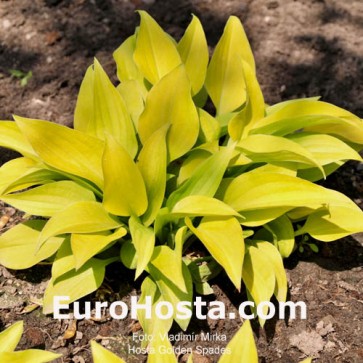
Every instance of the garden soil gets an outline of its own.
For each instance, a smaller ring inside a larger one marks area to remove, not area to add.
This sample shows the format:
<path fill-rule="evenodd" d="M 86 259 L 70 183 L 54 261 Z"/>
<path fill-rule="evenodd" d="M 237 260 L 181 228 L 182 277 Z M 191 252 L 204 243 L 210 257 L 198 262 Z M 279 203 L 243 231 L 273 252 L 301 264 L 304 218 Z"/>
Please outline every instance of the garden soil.
<path fill-rule="evenodd" d="M 363 118 L 363 1 L 359 0 L 199 0 L 162 1 L 149 0 L 0 0 L 0 120 L 12 119 L 12 114 L 53 121 L 71 127 L 77 94 L 84 73 L 95 57 L 101 62 L 112 79 L 116 82 L 112 53 L 140 22 L 135 9 L 146 9 L 173 37 L 180 38 L 194 13 L 201 19 L 212 52 L 229 15 L 235 15 L 242 19 L 256 58 L 258 76 L 268 104 L 299 97 L 321 96 L 323 100 L 345 108 Z M 253 326 L 261 362 L 295 363 L 307 356 L 315 357 L 314 362 L 337 362 L 356 363 L 363 362 L 363 236 L 360 234 L 330 243 L 318 243 L 319 253 L 306 250 L 302 253 L 296 252 L 285 261 L 289 284 L 289 300 L 305 302 L 308 308 L 307 319 L 269 320 L 263 330 L 254 321 Z M 51 350 L 64 354 L 57 362 L 91 362 L 89 341 L 93 338 L 129 362 L 145 362 L 147 356 L 129 351 L 129 345 L 134 346 L 132 334 L 141 331 L 137 320 L 112 320 L 107 316 L 100 320 L 56 320 L 49 316 L 44 316 L 37 304 L 50 276 L 50 266 L 45 265 L 22 271 L 13 271 L 0 267 L 0 330 L 19 320 L 25 320 L 25 330 L 18 349 L 38 348 Z M 213 354 L 226 345 L 224 341 L 200 341 L 201 332 L 206 332 L 230 339 L 242 323 L 237 320 L 199 321 L 193 320 L 187 332 L 196 336 L 195 341 L 178 342 L 174 345 L 194 349 L 197 345 L 215 349 L 206 355 L 195 355 L 195 362 L 202 363 L 216 362 L 219 354 Z M 118 263 L 108 269 L 105 283 L 99 291 L 89 298 L 96 300 L 122 300 L 129 303 L 130 296 L 139 295 L 139 282 L 134 283 L 132 274 Z M 342 191 L 363 208 L 363 164 L 349 163 L 324 181 L 324 185 Z M 223 301 L 230 311 L 234 311 L 242 300 L 223 275 L 213 281 L 214 296 L 207 299 Z M 7 230 L 24 218 L 20 212 L 1 203 L 0 208 L 1 233 Z M 31 71 L 32 75 L 23 86 L 12 70 L 22 71 L 25 75 Z M 15 153 L 0 149 L 0 164 L 17 156 Z M 181 354 L 178 359 L 184 363 L 188 356 Z M 173 333 L 178 334 L 178 329 L 174 326 Z"/>

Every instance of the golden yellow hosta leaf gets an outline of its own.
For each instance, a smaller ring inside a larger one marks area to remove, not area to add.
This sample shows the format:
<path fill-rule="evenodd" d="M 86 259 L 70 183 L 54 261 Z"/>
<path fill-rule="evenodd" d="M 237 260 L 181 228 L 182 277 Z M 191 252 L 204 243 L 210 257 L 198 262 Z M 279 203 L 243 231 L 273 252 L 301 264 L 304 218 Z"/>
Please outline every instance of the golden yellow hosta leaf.
<path fill-rule="evenodd" d="M 254 339 L 253 334 L 249 320 L 246 320 L 228 344 L 226 348 L 227 352 L 225 352 L 219 360 L 218 363 L 258 363 L 258 359 L 257 350 Z M 229 354 L 227 353 L 229 350 Z"/>
<path fill-rule="evenodd" d="M 282 302 L 286 302 L 287 290 L 287 280 L 281 255 L 276 247 L 272 243 L 265 241 L 257 241 L 256 244 L 258 251 L 266 256 L 273 268 L 276 279 L 276 283 L 274 293 L 278 301 Z"/>
<path fill-rule="evenodd" d="M 130 80 L 137 80 L 139 84 L 143 81 L 143 77 L 134 60 L 134 53 L 136 45 L 136 34 L 129 36 L 114 52 L 113 57 L 117 66 L 117 73 L 118 79 L 122 82 Z"/>
<path fill-rule="evenodd" d="M 228 132 L 232 139 L 238 141 L 242 138 L 247 136 L 254 123 L 263 118 L 265 113 L 265 104 L 263 95 L 255 73 L 248 63 L 242 60 L 241 59 L 246 87 L 246 103 L 242 110 L 233 117 L 228 124 Z"/>
<path fill-rule="evenodd" d="M 73 129 L 47 121 L 22 118 L 18 116 L 13 116 L 21 131 L 29 141 L 35 151 L 45 164 L 64 172 L 76 175 L 89 180 L 101 188 L 103 184 L 102 166 L 101 162 L 104 143 L 100 140 L 94 137 Z"/>
<path fill-rule="evenodd" d="M 153 338 L 150 345 L 151 350 L 148 356 L 147 363 L 179 363 L 174 353 L 173 348 L 168 338 L 168 334 L 163 334 L 159 332 L 155 332 L 153 335 Z"/>
<path fill-rule="evenodd" d="M 289 139 L 300 145 L 311 153 L 316 161 L 321 165 L 325 165 L 329 164 L 343 160 L 354 160 L 361 161 L 362 159 L 358 152 L 357 152 L 347 144 L 337 138 L 330 135 L 318 134 L 310 134 L 305 132 L 303 133 L 299 133 L 288 136 Z"/>
<path fill-rule="evenodd" d="M 125 363 L 125 361 L 114 354 L 110 351 L 103 347 L 99 344 L 94 341 L 91 341 L 91 347 L 92 353 L 93 363 Z"/>
<path fill-rule="evenodd" d="M 24 363 L 22 362 L 31 363 L 41 363 L 52 362 L 58 358 L 62 357 L 62 354 L 58 354 L 38 349 L 29 349 L 24 351 L 4 352 L 0 352 L 0 361 L 10 363 Z"/>
<path fill-rule="evenodd" d="M 195 195 L 213 197 L 218 189 L 232 155 L 233 151 L 233 147 L 221 147 L 220 150 L 207 158 L 199 165 L 195 169 L 189 179 L 187 180 L 170 195 L 167 201 L 167 207 L 171 209 L 178 201 L 188 196 Z"/>
<path fill-rule="evenodd" d="M 121 95 L 113 85 L 99 62 L 95 58 L 93 69 L 89 69 L 86 74 L 78 98 L 75 113 L 75 129 L 91 135 L 104 141 L 109 133 L 128 151 L 133 159 L 136 155 L 138 147 L 134 127 L 124 101 Z"/>
<path fill-rule="evenodd" d="M 0 167 L 0 194 L 13 191 L 15 190 L 10 186 L 22 177 L 27 173 L 32 170 L 34 170 L 34 166 L 38 164 L 32 159 L 25 157 L 18 157 L 20 158 L 13 159 L 7 162 Z M 27 184 L 25 184 L 25 187 L 30 186 Z"/>
<path fill-rule="evenodd" d="M 193 196 L 188 196 L 184 198 L 177 202 L 171 211 L 171 213 L 176 215 L 185 217 L 186 216 L 239 216 L 239 214 L 229 206 L 221 201 L 217 199 L 205 196 L 195 195 Z"/>
<path fill-rule="evenodd" d="M 268 256 L 263 253 L 254 245 L 247 245 L 246 255 L 245 255 L 242 274 L 243 281 L 256 306 L 262 302 L 270 301 L 271 298 L 274 293 L 276 284 L 275 269 Z M 264 315 L 268 313 L 268 306 L 266 305 L 263 310 Z M 264 320 L 259 316 L 260 325 L 264 325 Z"/>
<path fill-rule="evenodd" d="M 203 86 L 206 75 L 209 56 L 208 47 L 203 28 L 198 18 L 193 14 L 193 19 L 186 30 L 184 35 L 181 39 L 177 46 L 181 59 L 185 65 L 186 71 L 190 80 L 193 95 L 197 94 Z"/>
<path fill-rule="evenodd" d="M 106 248 L 116 240 L 120 239 L 127 234 L 127 230 L 123 227 L 119 227 L 114 233 L 95 233 L 91 234 L 81 233 L 82 234 L 73 233 L 71 237 L 71 247 L 75 262 L 75 268 L 78 269 L 86 262 L 91 258 Z"/>
<path fill-rule="evenodd" d="M 136 280 L 145 269 L 151 258 L 153 254 L 155 243 L 155 235 L 153 229 L 148 227 L 144 226 L 140 221 L 133 217 L 129 218 L 129 226 L 132 242 L 136 250 L 137 256 L 137 264 L 135 276 Z"/>
<path fill-rule="evenodd" d="M 167 144 L 169 156 L 169 162 L 183 155 L 192 148 L 197 139 L 199 131 L 199 120 L 196 108 L 191 97 L 190 84 L 184 65 L 180 65 L 159 81 L 150 91 L 146 99 L 145 111 L 140 115 L 138 127 L 139 135 L 142 143 L 145 144 L 147 141 L 156 131 L 165 126 L 170 126 L 167 136 Z"/>
<path fill-rule="evenodd" d="M 167 246 L 158 246 L 154 248 L 152 257 L 149 263 L 159 272 L 166 277 L 178 287 L 182 292 L 187 293 L 186 283 L 184 280 L 182 269 L 183 262 L 179 254 Z"/>
<path fill-rule="evenodd" d="M 221 194 L 220 198 L 234 209 L 241 213 L 246 219 L 240 222 L 243 224 L 250 225 L 260 225 L 270 221 L 297 207 L 308 207 L 316 210 L 326 204 L 351 207 L 355 204 L 342 194 L 325 188 L 302 179 L 283 174 L 250 172 L 241 175 L 231 181 Z"/>
<path fill-rule="evenodd" d="M 327 242 L 342 238 L 348 235 L 355 233 L 363 232 L 363 212 L 356 204 L 344 205 L 335 205 L 328 202 L 325 207 L 310 214 L 307 219 L 306 222 L 301 229 L 297 231 L 296 235 L 300 235 L 304 233 L 308 233 L 316 239 Z"/>
<path fill-rule="evenodd" d="M 242 25 L 237 17 L 231 16 L 227 22 L 223 34 L 216 47 L 208 68 L 205 86 L 217 110 L 217 113 L 221 115 L 235 110 L 243 104 L 246 100 L 246 88 L 241 59 L 244 59 L 250 66 L 253 71 L 255 67 L 253 55 L 247 38 Z"/>
<path fill-rule="evenodd" d="M 141 288 L 141 295 L 139 301 L 140 304 L 145 304 L 147 297 L 151 299 L 152 306 L 151 311 L 151 318 L 147 318 L 144 310 L 138 310 L 138 319 L 143 329 L 144 333 L 149 335 L 158 334 L 167 334 L 171 327 L 174 318 L 166 319 L 159 319 L 156 315 L 155 308 L 156 304 L 162 301 L 165 301 L 157 285 L 153 279 L 148 275 L 143 281 Z"/>
<path fill-rule="evenodd" d="M 292 223 L 289 218 L 285 215 L 284 215 L 272 221 L 264 226 L 272 235 L 274 244 L 278 249 L 282 257 L 285 258 L 289 257 L 293 251 L 295 244 L 294 231 Z"/>
<path fill-rule="evenodd" d="M 142 217 L 142 220 L 145 225 L 150 225 L 154 220 L 163 203 L 165 193 L 167 172 L 167 157 L 166 134 L 169 128 L 165 127 L 156 131 L 146 142 L 140 152 L 137 165 L 142 175 L 145 184 L 148 200 L 148 207 L 145 213 Z"/>
<path fill-rule="evenodd" d="M 45 225 L 39 238 L 40 245 L 46 241 L 51 237 L 66 233 L 91 233 L 105 231 L 120 227 L 120 222 L 110 216 L 108 212 L 104 208 L 102 204 L 94 201 L 84 201 L 82 202 L 77 202 L 63 209 L 52 216 Z"/>
<path fill-rule="evenodd" d="M 83 201 L 95 201 L 95 195 L 89 190 L 72 181 L 57 181 L 59 182 L 50 183 L 21 192 L 0 196 L 0 199 L 13 206 L 29 214 L 40 216 L 49 217 L 53 215 L 73 203 Z"/>
<path fill-rule="evenodd" d="M 43 260 L 53 255 L 57 251 L 64 241 L 64 237 L 53 237 L 48 239 L 47 243 L 37 250 L 39 237 L 46 222 L 45 220 L 30 220 L 16 226 L 7 231 L 0 236 L 0 263 L 8 268 L 15 269 L 25 269 L 33 266 Z"/>
<path fill-rule="evenodd" d="M 55 280 L 52 278 L 49 283 L 45 292 L 43 302 L 43 313 L 48 314 L 52 313 L 54 308 L 53 300 L 55 296 L 69 296 L 69 304 L 94 291 L 101 286 L 105 273 L 105 266 L 110 262 L 106 260 L 91 259 L 78 270 L 77 271 L 73 269 L 65 273 Z"/>
<path fill-rule="evenodd" d="M 0 133 L 1 137 L 0 140 L 0 146 L 14 150 L 18 152 L 24 156 L 26 156 L 32 159 L 37 160 L 38 158 L 32 147 L 29 142 L 25 136 L 21 131 L 16 123 L 12 121 L 0 121 Z"/>
<path fill-rule="evenodd" d="M 240 290 L 242 269 L 245 248 L 243 235 L 241 226 L 237 219 L 233 217 L 204 217 L 198 227 L 194 227 L 189 218 L 186 218 L 186 223 L 188 227 L 200 240 L 205 246 L 214 258 L 225 270 L 228 276 L 238 290 Z"/>
<path fill-rule="evenodd" d="M 137 35 L 135 51 L 134 52 L 134 60 L 146 79 L 152 84 L 156 83 L 164 76 L 170 72 L 181 63 L 181 60 L 175 44 L 169 35 L 165 33 L 152 17 L 147 12 L 138 10 L 141 20 L 140 27 Z"/>
<path fill-rule="evenodd" d="M 298 143 L 285 138 L 272 135 L 250 135 L 240 141 L 237 148 L 242 151 L 242 153 L 254 162 L 279 163 L 296 163 L 298 167 L 300 163 L 305 165 L 314 166 L 320 169 L 324 176 L 324 171 L 318 162 L 310 152 Z"/>
<path fill-rule="evenodd" d="M 10 352 L 14 351 L 21 338 L 23 331 L 23 321 L 18 321 L 0 333 L 0 352 Z"/>
<path fill-rule="evenodd" d="M 104 195 L 103 204 L 106 210 L 116 215 L 123 216 L 128 216 L 133 215 L 140 216 L 146 211 L 148 204 L 145 186 L 141 173 L 127 151 L 116 141 L 110 136 L 106 143 L 103 158 L 104 186 Z"/>
<path fill-rule="evenodd" d="M 135 80 L 127 80 L 118 85 L 117 89 L 120 93 L 124 100 L 128 111 L 129 112 L 135 128 L 136 130 L 138 127 L 138 121 L 140 116 L 144 109 L 144 98 L 146 98 L 146 95 L 143 90 L 139 83 Z"/>

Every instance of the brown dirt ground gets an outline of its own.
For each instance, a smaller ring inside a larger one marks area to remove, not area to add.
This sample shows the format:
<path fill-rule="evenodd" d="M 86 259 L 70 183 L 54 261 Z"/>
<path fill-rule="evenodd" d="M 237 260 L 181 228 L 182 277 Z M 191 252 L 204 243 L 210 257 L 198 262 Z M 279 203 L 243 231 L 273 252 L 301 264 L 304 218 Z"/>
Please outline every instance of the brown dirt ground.
<path fill-rule="evenodd" d="M 268 103 L 299 97 L 320 95 L 324 100 L 346 108 L 363 118 L 363 2 L 359 0 L 214 0 L 182 0 L 178 1 L 138 0 L 0 0 L 0 119 L 11 119 L 12 114 L 50 120 L 70 126 L 77 94 L 84 72 L 95 55 L 111 75 L 115 73 L 111 52 L 132 32 L 139 21 L 135 9 L 147 9 L 168 32 L 177 38 L 181 36 L 193 13 L 199 16 L 203 24 L 211 47 L 216 44 L 228 16 L 234 14 L 242 19 L 256 57 L 259 79 Z M 335 362 L 358 363 L 363 361 L 362 321 L 363 301 L 363 236 L 357 235 L 333 243 L 319 244 L 320 254 L 305 253 L 300 256 L 297 252 L 285 262 L 290 284 L 289 299 L 293 301 L 303 300 L 308 306 L 307 320 L 268 321 L 264 330 L 253 324 L 261 362 L 297 362 L 308 355 L 313 356 L 316 362 Z M 76 336 L 68 340 L 61 338 L 71 322 L 57 320 L 41 315 L 40 308 L 28 313 L 24 308 L 41 295 L 49 278 L 49 266 L 38 266 L 26 271 L 10 271 L 0 267 L 0 330 L 17 320 L 25 319 L 25 332 L 19 347 L 23 349 L 37 347 L 51 349 L 65 355 L 59 362 L 91 362 L 89 340 L 95 338 L 130 362 L 145 362 L 145 356 L 128 354 L 127 344 L 133 345 L 131 334 L 139 328 L 132 320 L 119 321 L 106 318 L 101 322 L 86 320 L 78 322 Z M 328 186 L 344 192 L 363 208 L 363 185 L 362 164 L 349 163 L 324 183 Z M 138 294 L 139 286 L 132 283 L 132 275 L 118 264 L 108 270 L 107 284 L 112 288 L 105 298 L 129 300 L 130 295 Z M 231 337 L 240 325 L 237 321 L 192 321 L 188 332 L 210 331 Z M 232 312 L 241 300 L 222 276 L 214 281 L 215 299 L 223 301 Z M 7 215 L 10 219 L 3 231 L 22 219 L 21 213 L 0 203 L 0 216 Z M 19 80 L 9 74 L 10 68 L 34 73 L 26 86 L 20 86 Z M 0 150 L 0 165 L 16 155 L 12 152 Z M 198 362 L 216 362 L 217 355 L 198 356 Z M 200 342 L 205 347 L 224 346 L 223 342 Z M 182 347 L 195 347 L 199 342 L 181 342 Z"/>

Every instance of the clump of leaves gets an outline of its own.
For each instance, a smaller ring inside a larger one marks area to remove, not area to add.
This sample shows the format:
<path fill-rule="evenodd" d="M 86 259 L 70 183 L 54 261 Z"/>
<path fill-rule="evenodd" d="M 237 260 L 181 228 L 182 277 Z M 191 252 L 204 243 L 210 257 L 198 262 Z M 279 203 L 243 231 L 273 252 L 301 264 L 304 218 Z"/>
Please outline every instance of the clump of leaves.
<path fill-rule="evenodd" d="M 318 240 L 328 242 L 363 230 L 363 213 L 355 203 L 342 194 L 313 183 L 334 171 L 348 160 L 362 160 L 358 152 L 363 146 L 363 121 L 350 112 L 315 98 L 292 100 L 270 106 L 265 103 L 256 75 L 253 55 L 242 25 L 237 17 L 230 18 L 210 60 L 205 36 L 200 21 L 194 16 L 183 37 L 177 44 L 146 12 L 140 10 L 141 26 L 114 53 L 120 84 L 115 88 L 97 59 L 88 69 L 81 86 L 74 117 L 74 129 L 45 121 L 14 116 L 15 121 L 0 122 L 0 146 L 13 149 L 24 155 L 3 165 L 0 170 L 0 199 L 36 217 L 13 228 L 0 236 L 0 262 L 11 269 L 25 269 L 45 259 L 53 260 L 52 277 L 44 296 L 43 313 L 52 313 L 54 295 L 69 295 L 72 302 L 97 289 L 102 284 L 107 264 L 121 260 L 128 268 L 135 269 L 135 279 L 143 277 L 141 301 L 151 295 L 153 303 L 164 300 L 175 306 L 180 301 L 193 301 L 193 285 L 199 293 L 212 293 L 208 281 L 223 269 L 238 291 L 244 282 L 249 297 L 257 304 L 274 296 L 280 301 L 286 301 L 287 285 L 282 258 L 288 257 L 295 247 L 295 237 L 307 234 Z M 140 321 L 146 334 L 169 330 L 174 319 L 185 330 L 190 319 L 179 319 L 175 314 L 169 320 L 147 319 L 139 313 Z M 209 106 L 208 97 L 212 101 L 215 111 Z"/>
<path fill-rule="evenodd" d="M 19 351 L 14 351 L 19 342 L 23 333 L 23 321 L 18 321 L 0 333 L 0 361 L 8 363 L 16 363 L 20 362 L 25 363 L 44 363 L 53 361 L 63 355 L 57 354 L 50 352 L 38 349 L 31 349 Z"/>

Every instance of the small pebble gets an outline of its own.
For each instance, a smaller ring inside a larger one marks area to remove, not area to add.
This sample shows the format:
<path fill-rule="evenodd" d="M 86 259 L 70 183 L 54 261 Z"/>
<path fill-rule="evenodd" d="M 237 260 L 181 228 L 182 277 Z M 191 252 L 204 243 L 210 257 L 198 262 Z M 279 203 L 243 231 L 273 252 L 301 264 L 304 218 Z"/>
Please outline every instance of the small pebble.
<path fill-rule="evenodd" d="M 4 19 L 2 22 L 3 28 L 6 29 L 10 28 L 11 27 L 11 23 L 8 19 Z"/>

